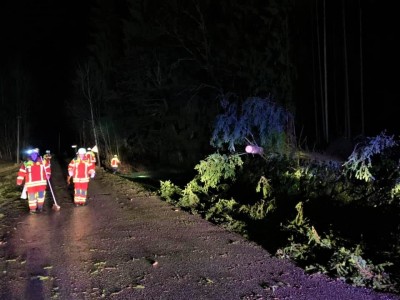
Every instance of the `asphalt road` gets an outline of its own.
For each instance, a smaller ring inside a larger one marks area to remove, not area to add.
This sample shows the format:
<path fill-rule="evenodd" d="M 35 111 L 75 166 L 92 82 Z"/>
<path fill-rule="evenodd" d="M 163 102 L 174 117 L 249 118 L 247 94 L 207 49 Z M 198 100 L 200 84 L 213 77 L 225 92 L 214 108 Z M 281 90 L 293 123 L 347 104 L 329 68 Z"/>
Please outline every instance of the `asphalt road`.
<path fill-rule="evenodd" d="M 400 299 L 398 295 L 378 293 L 369 289 L 353 287 L 342 282 L 319 275 L 309 276 L 290 262 L 273 257 L 261 247 L 236 234 L 214 225 L 196 216 L 175 208 L 153 195 L 136 189 L 127 182 L 112 180 L 117 177 L 99 170 L 95 179 L 90 182 L 88 206 L 74 207 L 72 200 L 72 190 L 66 187 L 66 168 L 53 161 L 51 185 L 61 210 L 54 211 L 49 197 L 44 213 L 34 215 L 26 214 L 18 218 L 14 231 L 7 242 L 1 245 L 0 254 L 1 281 L 0 286 L 0 299 L 207 299 L 287 299 L 306 300 L 353 299 L 389 300 Z"/>

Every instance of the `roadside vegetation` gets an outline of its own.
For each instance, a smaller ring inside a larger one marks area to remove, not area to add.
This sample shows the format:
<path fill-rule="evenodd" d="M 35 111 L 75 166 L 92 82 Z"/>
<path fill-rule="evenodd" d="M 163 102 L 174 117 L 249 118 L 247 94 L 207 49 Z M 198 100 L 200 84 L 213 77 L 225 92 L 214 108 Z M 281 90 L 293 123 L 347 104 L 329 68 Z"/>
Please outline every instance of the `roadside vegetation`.
<path fill-rule="evenodd" d="M 271 253 L 279 257 L 291 259 L 310 273 L 323 273 L 351 284 L 389 292 L 399 293 L 399 274 L 397 266 L 400 261 L 400 231 L 399 220 L 400 176 L 399 163 L 400 153 L 399 140 L 383 131 L 379 136 L 362 139 L 347 159 L 342 161 L 322 155 L 303 152 L 290 146 L 286 123 L 290 118 L 267 101 L 262 102 L 252 99 L 241 108 L 241 114 L 227 104 L 225 113 L 218 117 L 212 141 L 218 151 L 201 160 L 195 167 L 197 175 L 184 186 L 179 186 L 168 180 L 160 182 L 159 194 L 166 201 L 239 233 L 259 243 Z M 256 142 L 266 150 L 257 154 L 250 154 L 243 151 L 245 145 Z M 257 118 L 258 112 L 270 118 Z"/>
<path fill-rule="evenodd" d="M 26 212 L 26 205 L 25 200 L 20 199 L 22 189 L 18 189 L 16 186 L 16 177 L 19 166 L 13 163 L 4 161 L 0 161 L 0 245 L 3 244 L 6 238 L 11 232 L 13 229 L 15 219 L 22 213 Z"/>

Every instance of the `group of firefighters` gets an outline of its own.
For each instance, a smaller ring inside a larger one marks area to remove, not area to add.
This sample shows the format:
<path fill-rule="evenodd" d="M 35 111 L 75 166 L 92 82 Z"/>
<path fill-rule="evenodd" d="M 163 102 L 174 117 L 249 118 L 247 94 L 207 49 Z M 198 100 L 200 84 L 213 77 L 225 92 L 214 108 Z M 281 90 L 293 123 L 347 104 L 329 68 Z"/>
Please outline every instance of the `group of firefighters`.
<path fill-rule="evenodd" d="M 47 186 L 50 185 L 51 171 L 51 161 L 52 157 L 49 149 L 44 156 L 40 156 L 39 149 L 35 148 L 28 151 L 26 160 L 21 165 L 17 175 L 17 186 L 25 185 L 21 197 L 23 199 L 28 199 L 29 211 L 33 214 L 43 211 L 44 204 Z M 83 206 L 87 204 L 87 194 L 89 181 L 95 177 L 96 171 L 96 150 L 89 148 L 79 148 L 76 154 L 76 157 L 71 160 L 67 168 L 68 173 L 67 180 L 68 186 L 71 182 L 71 177 L 74 188 L 74 192 L 73 201 L 75 206 Z M 117 172 L 121 163 L 116 154 L 111 159 L 110 164 L 114 174 Z"/>

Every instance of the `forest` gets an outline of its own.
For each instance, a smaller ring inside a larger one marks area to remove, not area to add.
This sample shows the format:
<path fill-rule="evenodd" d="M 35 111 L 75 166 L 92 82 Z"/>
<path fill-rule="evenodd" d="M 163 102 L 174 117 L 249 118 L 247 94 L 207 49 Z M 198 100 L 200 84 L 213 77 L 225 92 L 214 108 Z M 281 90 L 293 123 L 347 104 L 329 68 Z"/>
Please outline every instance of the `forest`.
<path fill-rule="evenodd" d="M 377 67 L 389 61 L 375 62 L 376 44 L 387 47 L 385 54 L 389 55 L 397 50 L 388 43 L 392 34 L 380 35 L 380 30 L 391 25 L 370 25 L 385 23 L 375 21 L 379 16 L 374 1 L 362 4 L 351 1 L 335 4 L 317 1 L 238 1 L 200 1 L 159 3 L 155 0 L 121 1 L 98 1 L 75 8 L 72 2 L 68 8 L 29 4 L 21 14 L 18 1 L 10 5 L 10 13 L 3 9 L 3 22 L 13 19 L 17 26 L 11 31 L 4 30 L 6 45 L 2 50 L 1 91 L 1 121 L 2 125 L 0 154 L 3 158 L 16 159 L 16 151 L 32 145 L 57 152 L 76 144 L 87 146 L 99 145 L 105 156 L 110 152 L 123 152 L 124 160 L 145 159 L 191 167 L 206 154 L 214 150 L 209 143 L 216 116 L 221 112 L 221 101 L 226 100 L 240 104 L 252 97 L 270 99 L 292 113 L 293 119 L 292 130 L 298 147 L 308 150 L 327 151 L 331 150 L 344 156 L 349 155 L 358 139 L 379 134 L 385 128 L 392 134 L 396 127 L 390 121 L 395 112 L 384 107 L 390 97 L 378 96 L 391 91 L 389 85 L 382 91 L 375 86 L 391 76 Z M 379 98 L 382 108 L 370 105 L 375 98 Z M 48 114 L 50 108 L 61 107 L 59 111 Z M 36 116 L 45 114 L 43 124 Z M 54 26 L 43 25 L 54 22 Z"/>

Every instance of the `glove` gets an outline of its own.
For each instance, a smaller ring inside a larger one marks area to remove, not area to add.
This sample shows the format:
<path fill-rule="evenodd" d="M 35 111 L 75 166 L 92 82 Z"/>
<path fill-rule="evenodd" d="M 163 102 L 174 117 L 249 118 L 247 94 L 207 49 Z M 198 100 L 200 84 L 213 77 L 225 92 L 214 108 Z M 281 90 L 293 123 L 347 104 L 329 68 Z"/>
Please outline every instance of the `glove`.
<path fill-rule="evenodd" d="M 95 176 L 95 173 L 92 173 L 91 176 L 92 180 Z"/>

